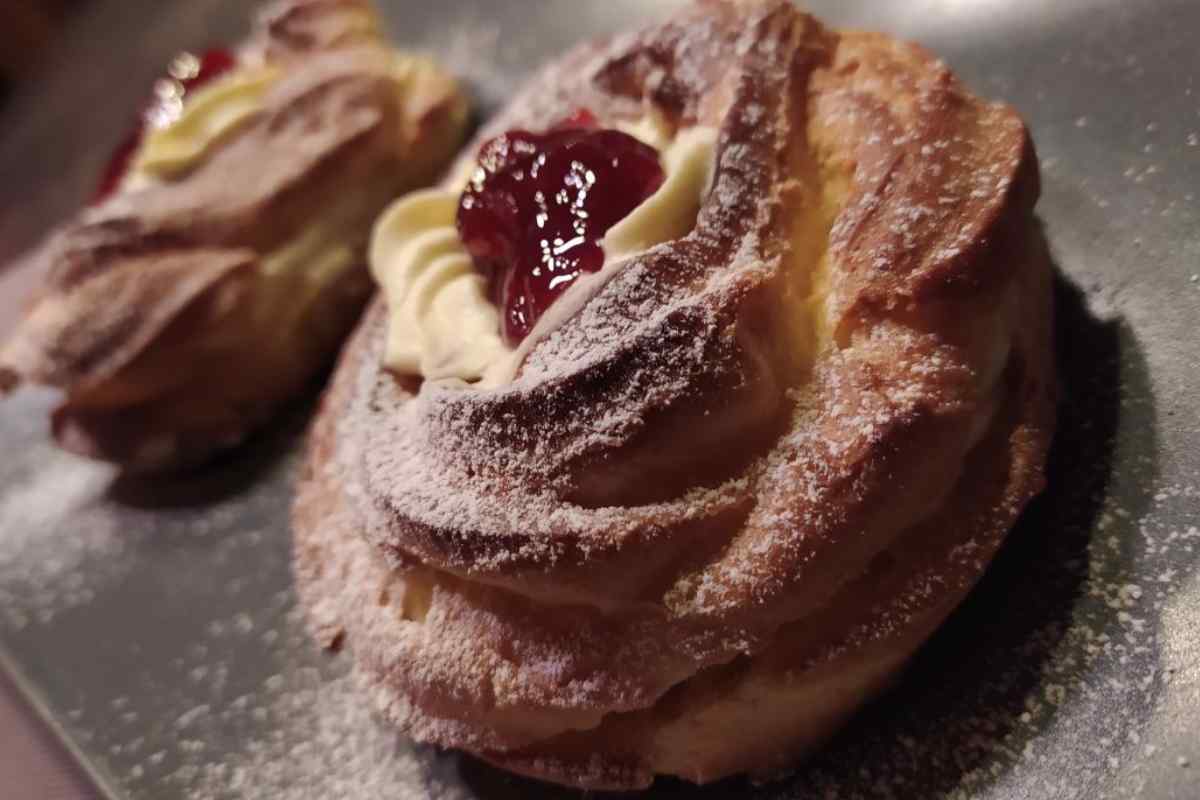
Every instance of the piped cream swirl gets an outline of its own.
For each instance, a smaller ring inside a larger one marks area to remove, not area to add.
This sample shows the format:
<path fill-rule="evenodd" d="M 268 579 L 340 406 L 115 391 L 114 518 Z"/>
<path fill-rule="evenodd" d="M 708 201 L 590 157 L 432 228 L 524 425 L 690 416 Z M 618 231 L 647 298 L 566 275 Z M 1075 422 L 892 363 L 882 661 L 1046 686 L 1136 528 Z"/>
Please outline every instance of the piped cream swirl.
<path fill-rule="evenodd" d="M 396 372 L 432 379 L 456 377 L 467 381 L 479 378 L 489 365 L 509 352 L 499 336 L 499 310 L 487 299 L 485 278 L 477 272 L 455 226 L 459 194 L 441 188 L 414 192 L 390 207 L 377 223 L 372 239 L 369 262 L 373 274 L 383 289 L 390 310 L 386 362 Z"/>
<path fill-rule="evenodd" d="M 509 348 L 500 337 L 500 311 L 489 298 L 485 279 L 476 270 L 455 226 L 457 207 L 466 176 L 451 181 L 444 187 L 409 194 L 392 205 L 376 225 L 370 253 L 370 266 L 388 304 L 388 337 L 384 364 L 395 373 L 432 380 L 450 378 L 493 385 L 510 380 L 528 349 L 579 309 L 615 267 L 633 255 L 685 235 L 690 230 L 712 177 L 717 130 L 705 127 L 687 129 L 672 138 L 657 120 L 648 118 L 637 124 L 624 127 L 625 131 L 659 150 L 665 176 L 662 186 L 608 233 L 602 241 L 606 259 L 600 272 L 580 278 L 553 305 L 518 349 Z"/>

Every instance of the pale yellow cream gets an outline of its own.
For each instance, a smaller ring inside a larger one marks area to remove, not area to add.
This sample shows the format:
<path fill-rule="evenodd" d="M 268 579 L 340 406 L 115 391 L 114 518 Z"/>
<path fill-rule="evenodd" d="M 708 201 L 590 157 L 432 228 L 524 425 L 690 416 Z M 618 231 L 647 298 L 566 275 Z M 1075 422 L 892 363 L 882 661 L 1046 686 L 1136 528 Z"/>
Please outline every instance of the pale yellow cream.
<path fill-rule="evenodd" d="M 457 205 L 468 176 L 448 182 L 447 187 L 411 193 L 393 204 L 376 225 L 370 252 L 370 266 L 388 305 L 388 337 L 384 364 L 395 372 L 433 380 L 449 378 L 492 385 L 509 381 L 528 348 L 578 309 L 608 272 L 629 257 L 686 234 L 691 228 L 711 178 L 717 134 L 713 128 L 691 128 L 673 137 L 652 117 L 624 130 L 659 150 L 666 179 L 660 189 L 610 230 L 604 240 L 605 262 L 601 272 L 577 280 L 542 318 L 521 348 L 512 351 L 500 338 L 500 312 L 488 296 L 485 279 L 476 271 L 455 227 Z"/>
<path fill-rule="evenodd" d="M 247 64 L 186 95 L 177 115 L 165 125 L 151 125 L 131 163 L 129 173 L 121 185 L 124 192 L 176 179 L 195 166 L 226 138 L 263 109 L 267 96 L 283 75 L 277 65 Z M 395 53 L 391 74 L 399 93 L 405 94 L 426 80 L 428 73 L 439 70 L 429 58 L 404 53 Z M 363 14 L 360 26 L 352 32 L 367 37 L 374 31 L 373 15 Z"/>
<path fill-rule="evenodd" d="M 166 123 L 151 124 L 122 184 L 122 190 L 129 191 L 176 178 L 193 167 L 224 139 L 263 108 L 266 95 L 282 76 L 279 68 L 255 58 L 253 63 L 243 62 L 239 67 L 208 85 L 188 93 Z M 381 24 L 378 16 L 371 8 L 341 10 L 342 41 L 377 40 L 380 36 Z M 397 53 L 395 74 L 402 89 L 413 69 L 415 59 Z"/>
<path fill-rule="evenodd" d="M 372 239 L 369 262 L 373 275 L 383 290 L 389 311 L 389 327 L 385 359 L 388 367 L 396 372 L 433 379 L 455 377 L 465 380 L 477 380 L 491 363 L 503 357 L 508 349 L 499 336 L 499 311 L 488 299 L 485 280 L 476 270 L 457 232 L 455 221 L 459 192 L 437 189 L 414 192 L 392 205 L 378 221 Z"/>
<path fill-rule="evenodd" d="M 239 69 L 188 95 L 177 118 L 165 126 L 150 128 L 131 166 L 130 175 L 131 189 L 148 181 L 169 180 L 186 171 L 201 160 L 209 150 L 262 109 L 265 96 L 281 75 L 276 67 L 265 66 Z"/>

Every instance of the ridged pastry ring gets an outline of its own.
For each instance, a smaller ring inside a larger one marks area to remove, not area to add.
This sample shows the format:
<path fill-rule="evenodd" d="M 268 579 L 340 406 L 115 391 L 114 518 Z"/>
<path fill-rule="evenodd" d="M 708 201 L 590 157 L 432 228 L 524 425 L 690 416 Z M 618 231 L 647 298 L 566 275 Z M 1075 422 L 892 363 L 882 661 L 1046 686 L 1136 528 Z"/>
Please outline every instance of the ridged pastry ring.
<path fill-rule="evenodd" d="M 323 642 L 346 645 L 385 715 L 418 740 L 464 749 L 511 770 L 585 788 L 637 788 L 666 773 L 701 782 L 740 772 L 771 773 L 818 744 L 890 679 L 974 584 L 1026 503 L 1041 489 L 1054 408 L 1050 267 L 1032 212 L 1039 191 L 1036 159 L 1025 127 L 1010 108 L 971 96 L 943 64 L 918 47 L 875 34 L 831 31 L 787 2 L 706 1 L 659 27 L 580 48 L 546 70 L 479 136 L 548 126 L 582 106 L 611 128 L 654 113 L 677 131 L 704 124 L 719 129 L 713 180 L 689 234 L 626 259 L 583 308 L 531 348 L 512 382 L 492 387 L 398 378 L 381 366 L 387 307 L 377 300 L 344 356 L 316 425 L 295 511 L 296 565 L 302 597 Z"/>

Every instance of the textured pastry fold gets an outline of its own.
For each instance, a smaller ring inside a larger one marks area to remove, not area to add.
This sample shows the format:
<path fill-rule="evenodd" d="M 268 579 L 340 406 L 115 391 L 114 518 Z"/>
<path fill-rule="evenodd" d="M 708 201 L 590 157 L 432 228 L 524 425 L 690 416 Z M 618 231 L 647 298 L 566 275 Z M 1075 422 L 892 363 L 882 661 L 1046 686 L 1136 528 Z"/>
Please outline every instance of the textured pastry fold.
<path fill-rule="evenodd" d="M 1010 108 L 974 98 L 943 65 L 919 48 L 881 35 L 832 31 L 787 3 L 706 0 L 665 25 L 579 49 L 546 69 L 483 134 L 544 129 L 583 107 L 611 128 L 652 116 L 677 133 L 703 125 L 719 129 L 712 182 L 688 234 L 623 259 L 580 309 L 528 349 L 512 382 L 495 387 L 398 378 L 383 367 L 388 307 L 375 303 L 344 354 L 317 422 L 294 514 L 297 576 L 314 628 L 326 644 L 346 644 L 384 714 L 420 740 L 465 749 L 508 769 L 584 788 L 637 788 L 666 773 L 701 782 L 740 772 L 771 773 L 815 746 L 886 684 L 975 582 L 1028 500 L 1040 490 L 1053 417 L 1050 269 L 1032 212 L 1038 193 L 1037 163 L 1025 127 Z"/>
<path fill-rule="evenodd" d="M 374 217 L 396 193 L 432 182 L 452 156 L 466 125 L 466 104 L 454 80 L 424 59 L 402 56 L 384 45 L 372 5 L 362 0 L 294 0 L 270 6 L 239 55 L 249 77 L 225 98 L 209 96 L 197 119 L 157 140 L 158 150 L 136 161 L 159 171 L 83 212 L 52 235 L 30 258 L 46 277 L 15 334 L 0 353 L 0 383 L 9 389 L 23 381 L 61 388 L 65 399 L 54 415 L 54 435 L 70 450 L 142 470 L 192 463 L 239 441 L 328 366 L 373 289 L 365 265 L 366 244 Z"/>

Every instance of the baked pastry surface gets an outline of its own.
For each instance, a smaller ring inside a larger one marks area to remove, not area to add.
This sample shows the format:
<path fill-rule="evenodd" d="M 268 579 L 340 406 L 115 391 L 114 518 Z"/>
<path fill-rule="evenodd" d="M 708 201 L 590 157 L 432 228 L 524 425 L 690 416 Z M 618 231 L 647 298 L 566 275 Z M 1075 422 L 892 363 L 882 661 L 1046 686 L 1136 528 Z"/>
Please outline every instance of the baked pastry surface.
<path fill-rule="evenodd" d="M 368 0 L 291 0 L 270 4 L 240 52 L 236 77 L 203 100 L 194 117 L 143 145 L 137 161 L 160 169 L 151 177 L 139 174 L 114 195 L 80 212 L 31 255 L 29 267 L 46 275 L 22 322 L 0 353 L 0 390 L 28 382 L 62 389 L 65 400 L 53 415 L 53 432 L 60 445 L 137 471 L 179 467 L 237 443 L 328 367 L 373 290 L 364 257 L 371 223 L 395 193 L 430 183 L 449 162 L 466 128 L 466 101 L 452 78 L 428 61 L 400 56 L 382 40 L 374 10 Z"/>
<path fill-rule="evenodd" d="M 421 741 L 464 749 L 512 771 L 585 788 L 639 788 L 661 773 L 704 783 L 739 771 L 770 775 L 817 745 L 890 680 L 976 581 L 1026 503 L 1041 489 L 1054 409 L 1050 267 L 1032 212 L 1039 191 L 1036 159 L 1026 129 L 1011 108 L 978 100 L 926 51 L 879 34 L 831 31 L 785 2 L 705 0 L 665 25 L 580 48 L 545 70 L 478 140 L 509 129 L 544 129 L 583 107 L 610 127 L 652 115 L 677 132 L 705 124 L 720 129 L 714 175 L 689 234 L 623 260 L 585 305 L 530 347 L 512 381 L 495 387 L 394 375 L 383 367 L 388 308 L 376 301 L 345 352 L 316 422 L 294 512 L 297 582 L 314 629 L 326 646 L 346 645 L 383 714 Z"/>

